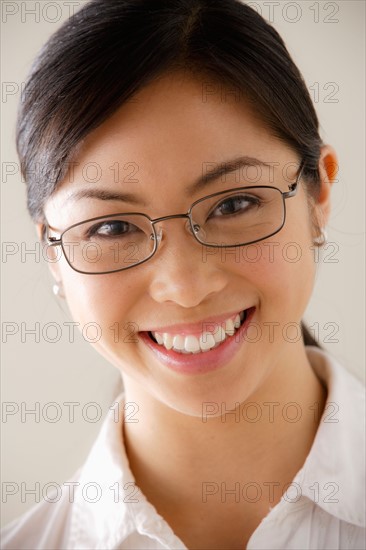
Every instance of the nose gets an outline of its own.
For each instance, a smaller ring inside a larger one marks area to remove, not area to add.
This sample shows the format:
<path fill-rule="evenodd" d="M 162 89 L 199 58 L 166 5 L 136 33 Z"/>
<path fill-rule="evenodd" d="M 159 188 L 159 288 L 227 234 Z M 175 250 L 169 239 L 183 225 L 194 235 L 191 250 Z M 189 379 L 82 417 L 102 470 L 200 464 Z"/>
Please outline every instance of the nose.
<path fill-rule="evenodd" d="M 149 290 L 151 296 L 156 302 L 161 303 L 169 302 L 177 304 L 185 308 L 192 308 L 208 300 L 225 288 L 228 283 L 227 276 L 223 267 L 215 256 L 205 257 L 204 252 L 204 246 L 195 240 L 187 220 L 177 220 L 169 226 L 169 232 L 165 227 L 166 221 L 160 223 L 157 229 L 158 239 L 158 249 L 155 256 L 149 261 L 151 272 Z M 184 223 L 185 231 L 181 230 Z"/>

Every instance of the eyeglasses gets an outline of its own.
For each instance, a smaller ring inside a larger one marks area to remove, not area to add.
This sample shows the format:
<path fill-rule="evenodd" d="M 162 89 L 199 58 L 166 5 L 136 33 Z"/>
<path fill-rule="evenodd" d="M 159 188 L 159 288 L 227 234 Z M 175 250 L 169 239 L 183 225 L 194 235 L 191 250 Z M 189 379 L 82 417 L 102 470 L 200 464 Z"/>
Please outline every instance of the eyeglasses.
<path fill-rule="evenodd" d="M 158 233 L 155 226 L 160 222 L 175 218 L 187 218 L 186 229 L 201 245 L 218 248 L 245 246 L 264 240 L 278 233 L 285 224 L 286 214 L 285 199 L 295 196 L 304 166 L 302 161 L 295 183 L 288 185 L 289 191 L 283 192 L 278 188 L 270 186 L 255 186 L 232 188 L 203 197 L 192 204 L 187 213 L 171 215 L 153 219 L 142 213 L 122 213 L 92 218 L 70 226 L 57 238 L 48 235 L 53 228 L 46 223 L 46 240 L 49 246 L 61 246 L 66 259 L 72 269 L 80 273 L 89 274 L 103 274 L 121 271 L 142 264 L 154 256 L 163 233 Z"/>

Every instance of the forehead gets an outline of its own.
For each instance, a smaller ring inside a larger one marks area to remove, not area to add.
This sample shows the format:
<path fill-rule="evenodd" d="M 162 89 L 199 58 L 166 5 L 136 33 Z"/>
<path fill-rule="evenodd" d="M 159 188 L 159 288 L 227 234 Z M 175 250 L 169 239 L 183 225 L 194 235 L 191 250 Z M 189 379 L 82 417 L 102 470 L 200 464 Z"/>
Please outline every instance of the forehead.
<path fill-rule="evenodd" d="M 135 162 L 147 173 L 160 170 L 168 176 L 170 171 L 184 171 L 189 178 L 190 167 L 196 177 L 203 162 L 223 162 L 227 157 L 242 154 L 255 157 L 260 146 L 263 155 L 268 157 L 265 161 L 271 162 L 278 159 L 271 158 L 284 146 L 270 134 L 259 117 L 250 109 L 243 97 L 238 95 L 235 90 L 211 79 L 194 77 L 185 73 L 179 72 L 162 76 L 146 86 L 125 103 L 108 119 L 100 126 L 86 137 L 81 145 L 76 160 L 81 167 L 90 162 L 96 162 L 102 166 L 116 162 L 122 163 Z"/>
<path fill-rule="evenodd" d="M 92 217 L 100 214 L 100 208 L 105 209 L 106 202 L 85 206 L 88 199 L 75 203 L 74 196 L 85 189 L 132 194 L 142 204 L 149 205 L 149 212 L 154 218 L 164 214 L 168 206 L 179 211 L 201 196 L 214 192 L 208 188 L 207 192 L 187 197 L 186 191 L 199 177 L 217 167 L 241 156 L 251 157 L 274 165 L 272 173 L 281 173 L 281 167 L 294 160 L 294 152 L 284 143 L 272 136 L 259 117 L 249 107 L 245 99 L 211 78 L 200 78 L 180 72 L 162 76 L 144 87 L 102 124 L 88 135 L 80 145 L 69 172 L 45 205 L 45 213 L 56 219 L 65 218 L 65 223 L 70 223 L 69 214 L 74 211 L 77 203 L 78 216 Z M 271 168 L 261 168 L 262 183 L 267 183 Z M 214 190 L 220 191 L 220 180 Z M 297 168 L 291 168 L 294 175 Z"/>

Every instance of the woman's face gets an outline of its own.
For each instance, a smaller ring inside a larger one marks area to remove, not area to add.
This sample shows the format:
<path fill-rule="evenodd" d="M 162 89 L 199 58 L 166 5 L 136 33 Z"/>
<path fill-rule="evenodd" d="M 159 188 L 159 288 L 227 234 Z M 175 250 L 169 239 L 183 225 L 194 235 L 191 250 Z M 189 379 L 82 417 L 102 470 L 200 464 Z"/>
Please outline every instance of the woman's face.
<path fill-rule="evenodd" d="M 298 327 L 312 291 L 315 273 L 312 218 L 303 185 L 301 181 L 296 196 L 286 200 L 287 217 L 284 227 L 275 236 L 248 247 L 225 249 L 206 248 L 196 241 L 186 228 L 186 218 L 169 219 L 158 223 L 157 230 L 162 229 L 162 238 L 155 256 L 145 263 L 124 271 L 99 275 L 80 274 L 72 269 L 63 258 L 51 265 L 55 278 L 62 282 L 66 299 L 74 319 L 82 328 L 89 323 L 98 323 L 100 339 L 92 345 L 123 372 L 126 387 L 181 412 L 199 416 L 204 402 L 225 403 L 226 410 L 249 398 L 266 385 L 277 369 L 295 362 L 303 346 Z M 272 136 L 241 100 L 222 89 L 180 74 L 166 75 L 147 86 L 86 138 L 67 178 L 46 204 L 45 214 L 50 225 L 58 230 L 57 235 L 71 225 L 89 218 L 123 212 L 142 212 L 154 218 L 187 212 L 191 204 L 201 197 L 230 188 L 248 185 L 272 185 L 286 193 L 289 183 L 295 181 L 301 159 L 285 144 Z M 191 355 L 168 351 L 150 339 L 148 331 L 168 332 L 173 337 L 199 336 L 207 327 L 216 332 L 219 324 L 250 308 L 252 315 L 238 333 L 228 338 L 214 350 Z M 188 189 L 202 174 L 242 156 L 252 157 L 271 166 L 244 167 L 221 176 L 193 191 Z M 87 197 L 76 199 L 74 194 L 81 190 L 100 190 L 131 195 L 136 203 Z M 89 338 L 97 334 L 89 324 Z"/>

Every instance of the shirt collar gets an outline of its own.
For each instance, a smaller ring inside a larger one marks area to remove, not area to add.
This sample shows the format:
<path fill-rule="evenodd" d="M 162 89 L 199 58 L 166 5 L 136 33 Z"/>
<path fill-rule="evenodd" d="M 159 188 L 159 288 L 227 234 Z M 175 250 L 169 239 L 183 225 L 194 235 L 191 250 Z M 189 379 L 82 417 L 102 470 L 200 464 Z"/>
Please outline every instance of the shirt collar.
<path fill-rule="evenodd" d="M 301 486 L 302 495 L 306 496 L 327 512 L 340 519 L 358 526 L 365 527 L 365 503 L 364 498 L 365 476 L 365 456 L 364 447 L 365 425 L 365 397 L 363 385 L 328 353 L 316 347 L 306 347 L 309 360 L 315 373 L 323 384 L 327 387 L 328 392 L 326 403 L 312 447 L 302 468 L 296 477 L 298 482 Z"/>
<path fill-rule="evenodd" d="M 130 468 L 124 444 L 122 427 L 125 402 L 123 392 L 117 396 L 113 408 L 109 411 L 98 436 L 79 474 L 70 526 L 69 544 L 70 548 L 85 549 L 93 548 L 105 550 L 115 548 L 132 534 L 137 532 L 155 539 L 165 548 L 185 549 L 181 542 L 169 526 L 138 488 Z"/>

